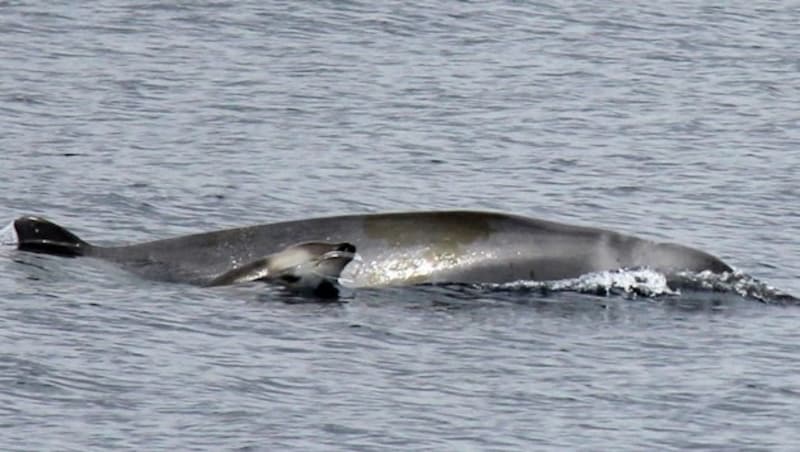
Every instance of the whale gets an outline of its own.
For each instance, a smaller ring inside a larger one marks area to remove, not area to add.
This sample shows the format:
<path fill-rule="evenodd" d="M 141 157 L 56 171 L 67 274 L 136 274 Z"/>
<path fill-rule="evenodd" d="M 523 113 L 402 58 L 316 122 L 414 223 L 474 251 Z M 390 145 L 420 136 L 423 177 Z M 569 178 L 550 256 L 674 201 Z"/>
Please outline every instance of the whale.
<path fill-rule="evenodd" d="M 225 279 L 234 266 L 254 262 L 298 244 L 309 242 L 345 243 L 354 246 L 358 258 L 349 260 L 340 273 L 340 284 L 355 288 L 370 288 L 432 284 L 509 283 L 519 281 L 543 281 L 573 278 L 589 273 L 630 268 L 649 268 L 668 275 L 683 271 L 723 273 L 733 271 L 729 265 L 708 252 L 679 244 L 655 241 L 601 228 L 561 223 L 502 212 L 463 210 L 444 210 L 354 214 L 300 219 L 200 233 L 139 243 L 102 246 L 89 243 L 58 224 L 37 216 L 23 216 L 14 221 L 18 250 L 72 257 L 86 256 L 110 262 L 142 277 L 156 280 L 206 285 Z"/>

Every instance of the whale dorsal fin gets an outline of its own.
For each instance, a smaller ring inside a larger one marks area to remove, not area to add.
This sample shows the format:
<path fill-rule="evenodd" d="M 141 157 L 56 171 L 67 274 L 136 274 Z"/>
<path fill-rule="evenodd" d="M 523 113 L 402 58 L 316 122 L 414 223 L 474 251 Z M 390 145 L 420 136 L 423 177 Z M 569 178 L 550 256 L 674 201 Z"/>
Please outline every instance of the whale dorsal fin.
<path fill-rule="evenodd" d="M 86 255 L 92 246 L 74 234 L 63 227 L 40 217 L 32 216 L 25 216 L 15 220 L 14 225 L 18 239 L 18 250 L 72 257 Z"/>

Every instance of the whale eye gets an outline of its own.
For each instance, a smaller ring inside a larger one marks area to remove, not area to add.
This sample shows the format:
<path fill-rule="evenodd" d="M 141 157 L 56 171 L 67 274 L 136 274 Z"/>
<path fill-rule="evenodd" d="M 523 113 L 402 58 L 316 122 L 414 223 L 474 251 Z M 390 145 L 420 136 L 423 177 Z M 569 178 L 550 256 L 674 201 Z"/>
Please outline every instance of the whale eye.
<path fill-rule="evenodd" d="M 283 274 L 278 278 L 282 281 L 288 283 L 295 283 L 299 281 L 300 281 L 300 277 L 296 275 L 288 273 L 284 274 Z"/>

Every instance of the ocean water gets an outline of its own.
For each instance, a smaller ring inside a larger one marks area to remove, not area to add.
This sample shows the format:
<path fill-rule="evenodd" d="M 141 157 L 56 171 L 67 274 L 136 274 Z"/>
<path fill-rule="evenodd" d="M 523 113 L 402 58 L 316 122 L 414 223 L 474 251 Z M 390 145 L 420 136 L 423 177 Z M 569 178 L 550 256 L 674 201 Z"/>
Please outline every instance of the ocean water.
<path fill-rule="evenodd" d="M 167 2 L 108 0 L 91 3 L 0 1 L 0 230 L 0 424 L 0 450 L 796 450 L 800 445 L 800 347 L 797 342 L 800 307 L 774 296 L 759 302 L 747 288 L 800 296 L 800 183 L 800 27 L 800 10 L 791 2 L 595 2 Z M 743 290 L 696 281 L 678 289 L 663 286 L 658 274 L 608 273 L 550 285 L 527 282 L 500 288 L 447 287 L 346 291 L 341 303 L 325 304 L 289 299 L 257 285 L 209 289 L 145 281 L 97 262 L 16 252 L 6 225 L 22 214 L 44 215 L 98 244 L 128 243 L 230 227 L 330 214 L 434 208 L 491 209 L 615 230 L 695 246 L 719 256 L 754 282 Z"/>

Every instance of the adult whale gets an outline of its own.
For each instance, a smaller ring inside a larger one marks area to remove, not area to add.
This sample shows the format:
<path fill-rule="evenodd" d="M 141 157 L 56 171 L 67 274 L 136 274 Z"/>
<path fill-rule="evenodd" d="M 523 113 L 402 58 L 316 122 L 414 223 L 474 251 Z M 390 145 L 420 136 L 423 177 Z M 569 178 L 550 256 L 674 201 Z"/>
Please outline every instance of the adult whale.
<path fill-rule="evenodd" d="M 91 245 L 60 226 L 38 217 L 21 217 L 15 221 L 19 250 L 71 256 L 89 256 L 112 262 L 141 276 L 158 280 L 193 283 L 206 285 L 234 267 L 254 261 L 301 242 L 338 242 L 354 244 L 359 258 L 347 265 L 341 275 L 343 284 L 354 287 L 376 287 L 433 283 L 501 283 L 522 280 L 551 280 L 576 277 L 585 273 L 624 268 L 647 267 L 666 273 L 684 270 L 697 272 L 707 270 L 717 273 L 732 271 L 731 267 L 708 253 L 678 244 L 660 243 L 603 229 L 571 225 L 494 212 L 466 211 L 422 211 L 414 212 L 364 214 L 324 217 L 282 222 L 203 233 L 137 244 L 107 247 Z"/>

